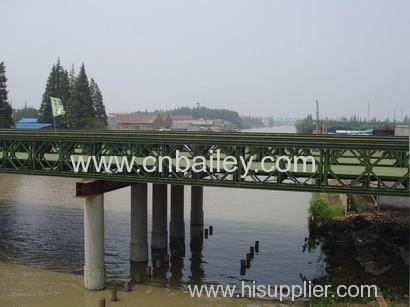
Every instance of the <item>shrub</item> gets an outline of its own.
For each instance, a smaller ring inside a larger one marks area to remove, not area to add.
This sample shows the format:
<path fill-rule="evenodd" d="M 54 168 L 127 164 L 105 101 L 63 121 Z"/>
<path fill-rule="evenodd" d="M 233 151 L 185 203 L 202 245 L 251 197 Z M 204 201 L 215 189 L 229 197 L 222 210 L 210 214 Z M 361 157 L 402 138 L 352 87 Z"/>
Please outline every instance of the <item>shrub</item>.
<path fill-rule="evenodd" d="M 350 207 L 351 211 L 359 212 L 363 211 L 365 207 L 365 203 L 362 198 L 361 196 L 355 195 L 351 195 L 351 202 Z"/>
<path fill-rule="evenodd" d="M 330 205 L 328 201 L 321 196 L 320 193 L 314 193 L 310 202 L 309 215 L 309 220 L 313 225 L 317 225 L 321 223 L 332 219 L 338 216 L 343 216 L 345 213 L 343 208 L 341 205 L 334 207 Z"/>

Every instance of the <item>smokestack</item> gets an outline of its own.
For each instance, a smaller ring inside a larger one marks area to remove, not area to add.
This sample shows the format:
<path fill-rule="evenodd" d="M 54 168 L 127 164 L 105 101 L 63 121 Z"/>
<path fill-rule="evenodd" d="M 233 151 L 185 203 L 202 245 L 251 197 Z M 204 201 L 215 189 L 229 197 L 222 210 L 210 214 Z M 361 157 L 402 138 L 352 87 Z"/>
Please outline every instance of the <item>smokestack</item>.
<path fill-rule="evenodd" d="M 315 129 L 314 133 L 317 134 L 321 133 L 320 132 L 320 128 L 319 123 L 320 120 L 319 115 L 319 107 L 318 100 L 316 100 L 316 116 L 315 125 Z"/>

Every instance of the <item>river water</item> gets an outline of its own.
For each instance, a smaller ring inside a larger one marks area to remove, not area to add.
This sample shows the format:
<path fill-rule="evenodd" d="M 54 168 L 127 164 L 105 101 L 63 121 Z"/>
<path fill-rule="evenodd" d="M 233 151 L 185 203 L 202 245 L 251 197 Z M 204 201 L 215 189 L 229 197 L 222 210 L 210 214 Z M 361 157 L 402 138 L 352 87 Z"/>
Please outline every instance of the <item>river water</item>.
<path fill-rule="evenodd" d="M 311 193 L 252 190 L 204 187 L 205 227 L 213 225 L 214 235 L 203 241 L 202 253 L 193 255 L 190 250 L 189 226 L 190 188 L 185 187 L 186 256 L 178 260 L 178 265 L 173 264 L 155 284 L 165 288 L 171 285 L 174 289 L 191 283 L 239 284 L 242 280 L 253 280 L 260 284 L 301 284 L 301 275 L 311 279 L 323 274 L 324 265 L 319 248 L 310 251 L 302 249 L 308 235 L 307 214 Z M 83 263 L 83 201 L 75 197 L 75 179 L 0 174 L 0 287 L 0 305 L 17 301 L 24 304 L 39 296 L 45 299 L 59 296 L 34 290 L 41 280 L 44 289 L 56 288 L 63 297 L 72 299 L 71 295 L 64 296 L 57 280 L 68 280 L 63 287 L 75 285 L 74 289 L 65 292 L 82 293 L 81 278 Z M 130 192 L 129 187 L 105 194 L 105 257 L 109 283 L 126 278 L 130 275 L 129 253 L 130 231 Z M 256 255 L 251 267 L 244 276 L 240 275 L 239 265 L 256 239 L 260 241 L 260 252 Z M 148 217 L 150 231 L 151 209 L 149 205 Z M 290 127 L 280 127 L 280 131 L 289 131 Z M 76 305 L 85 305 L 82 298 Z M 10 282 L 14 278 L 21 283 Z M 40 300 L 42 306 L 49 305 Z M 149 204 L 152 196 L 149 191 Z M 26 282 L 21 282 L 22 277 Z"/>

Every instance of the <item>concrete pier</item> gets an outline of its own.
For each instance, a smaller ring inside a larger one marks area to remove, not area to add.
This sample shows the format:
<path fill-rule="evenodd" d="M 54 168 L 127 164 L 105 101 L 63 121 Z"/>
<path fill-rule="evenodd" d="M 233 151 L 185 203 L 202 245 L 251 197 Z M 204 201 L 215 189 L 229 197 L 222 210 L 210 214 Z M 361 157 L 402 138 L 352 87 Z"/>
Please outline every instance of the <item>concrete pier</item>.
<path fill-rule="evenodd" d="M 201 186 L 192 186 L 191 189 L 191 207 L 190 220 L 191 232 L 191 236 L 197 237 L 203 233 L 204 218 L 203 205 L 203 187 Z"/>
<path fill-rule="evenodd" d="M 152 227 L 151 246 L 153 254 L 166 254 L 168 241 L 167 238 L 168 235 L 167 230 L 167 184 L 153 184 L 153 188 L 152 197 L 153 201 L 152 212 Z"/>
<path fill-rule="evenodd" d="M 131 232 L 130 255 L 130 262 L 144 262 L 148 261 L 148 253 L 147 230 L 147 183 L 134 184 L 136 185 L 131 186 Z"/>
<path fill-rule="evenodd" d="M 102 193 L 97 195 L 84 198 L 84 248 L 85 252 L 84 279 L 84 287 L 89 290 L 100 290 L 105 288 L 106 280 L 106 273 L 104 261 L 104 197 Z"/>
<path fill-rule="evenodd" d="M 147 266 L 148 262 L 130 262 L 130 269 L 131 281 L 134 283 L 144 283 L 146 280 L 146 276 Z"/>
<path fill-rule="evenodd" d="M 184 185 L 171 185 L 171 207 L 170 230 L 170 250 L 172 256 L 185 256 L 185 234 L 184 211 Z"/>
<path fill-rule="evenodd" d="M 191 269 L 190 283 L 195 284 L 202 284 L 205 276 L 203 262 L 203 253 L 202 255 L 203 247 L 203 225 L 201 226 L 194 226 L 193 229 L 191 225 L 191 232 L 190 249 L 191 253 L 190 262 L 190 271 Z"/>

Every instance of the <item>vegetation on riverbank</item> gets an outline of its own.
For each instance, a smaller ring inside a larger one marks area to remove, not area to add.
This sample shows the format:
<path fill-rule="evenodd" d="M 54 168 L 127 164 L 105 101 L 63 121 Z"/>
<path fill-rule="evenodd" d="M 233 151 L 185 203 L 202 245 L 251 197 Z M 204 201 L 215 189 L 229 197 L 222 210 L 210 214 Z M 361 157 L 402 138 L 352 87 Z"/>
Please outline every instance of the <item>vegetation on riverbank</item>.
<path fill-rule="evenodd" d="M 324 222 L 328 221 L 336 217 L 345 215 L 345 211 L 343 207 L 340 202 L 337 204 L 332 204 L 327 200 L 319 193 L 314 193 L 310 201 L 309 214 L 309 222 L 311 226 L 315 226 L 319 225 Z"/>
<path fill-rule="evenodd" d="M 330 306 L 350 303 L 367 304 L 386 304 L 383 306 L 407 306 L 409 283 L 408 257 L 409 245 L 409 212 L 405 210 L 400 210 L 381 208 L 371 201 L 367 202 L 365 198 L 359 195 L 351 195 L 350 213 L 343 217 L 333 218 L 309 228 L 309 236 L 306 240 L 304 248 L 310 250 L 320 247 L 321 253 L 325 260 L 326 265 L 325 270 L 326 274 L 312 280 L 313 284 L 330 285 L 335 289 L 340 285 L 376 285 L 378 289 L 378 299 L 373 296 L 367 297 L 365 293 L 364 297 L 332 297 L 312 299 L 311 306 Z M 316 204 L 324 201 L 315 200 Z M 315 202 L 312 196 L 312 203 Z"/>
<path fill-rule="evenodd" d="M 357 195 L 351 195 L 350 198 L 351 196 L 350 210 L 355 212 L 359 212 L 359 213 L 363 211 L 365 207 L 365 203 L 361 196 Z"/>

